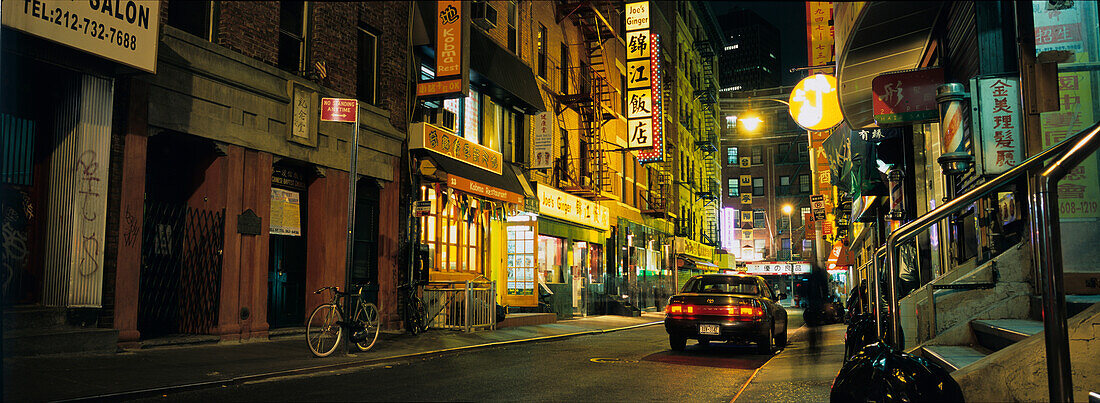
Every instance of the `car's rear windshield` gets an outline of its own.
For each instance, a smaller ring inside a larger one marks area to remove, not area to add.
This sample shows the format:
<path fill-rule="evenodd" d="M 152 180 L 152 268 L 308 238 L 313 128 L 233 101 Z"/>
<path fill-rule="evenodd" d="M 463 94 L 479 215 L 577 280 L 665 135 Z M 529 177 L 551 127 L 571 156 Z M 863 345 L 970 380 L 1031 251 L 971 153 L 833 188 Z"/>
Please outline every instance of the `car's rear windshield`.
<path fill-rule="evenodd" d="M 715 293 L 734 294 L 757 295 L 759 291 L 755 279 L 751 278 L 718 276 L 704 276 L 690 279 L 685 285 L 682 292 L 689 293 Z"/>

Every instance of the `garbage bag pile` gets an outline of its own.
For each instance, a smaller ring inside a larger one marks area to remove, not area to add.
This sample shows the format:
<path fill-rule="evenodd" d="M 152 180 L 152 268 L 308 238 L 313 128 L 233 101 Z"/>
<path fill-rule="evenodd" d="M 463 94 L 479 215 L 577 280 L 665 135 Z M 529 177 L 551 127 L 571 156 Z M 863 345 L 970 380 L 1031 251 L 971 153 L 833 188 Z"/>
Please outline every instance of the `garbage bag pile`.
<path fill-rule="evenodd" d="M 874 343 L 860 349 L 842 368 L 833 382 L 830 398 L 832 402 L 962 402 L 964 398 L 959 384 L 941 367 L 922 358 L 896 350 L 884 343 Z"/>

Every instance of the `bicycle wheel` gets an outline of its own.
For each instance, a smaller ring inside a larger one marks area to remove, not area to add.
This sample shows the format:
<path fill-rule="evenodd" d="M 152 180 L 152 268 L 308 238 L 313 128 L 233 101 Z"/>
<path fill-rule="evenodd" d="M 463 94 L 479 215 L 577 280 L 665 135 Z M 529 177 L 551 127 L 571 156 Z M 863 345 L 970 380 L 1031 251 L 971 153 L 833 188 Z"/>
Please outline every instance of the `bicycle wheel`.
<path fill-rule="evenodd" d="M 325 357 L 333 353 L 339 345 L 343 335 L 343 329 L 340 324 L 341 320 L 341 315 L 334 304 L 322 304 L 315 309 L 310 316 L 307 325 L 306 334 L 307 342 L 312 353 L 318 357 Z"/>
<path fill-rule="evenodd" d="M 356 346 L 362 351 L 367 351 L 374 345 L 378 338 L 380 331 L 381 323 L 380 316 L 380 312 L 376 306 L 372 303 L 363 303 L 360 307 L 359 313 L 357 311 L 356 319 L 363 328 L 362 339 L 355 342 Z"/>

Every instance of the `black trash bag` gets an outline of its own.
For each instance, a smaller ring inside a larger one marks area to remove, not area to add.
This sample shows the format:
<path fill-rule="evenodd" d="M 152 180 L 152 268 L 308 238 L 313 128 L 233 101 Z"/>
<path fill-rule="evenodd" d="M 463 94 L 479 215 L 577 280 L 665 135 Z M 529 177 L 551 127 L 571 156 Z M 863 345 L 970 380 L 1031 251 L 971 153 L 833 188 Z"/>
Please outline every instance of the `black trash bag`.
<path fill-rule="evenodd" d="M 868 345 L 879 342 L 874 322 L 874 314 L 859 314 L 852 318 L 847 327 L 845 337 L 845 354 L 844 359 L 846 363 L 853 358 L 861 349 Z"/>
<path fill-rule="evenodd" d="M 896 350 L 885 344 L 877 343 L 865 347 L 844 365 L 833 382 L 830 398 L 831 402 L 964 402 L 964 396 L 958 383 L 941 367 L 922 358 Z"/>
<path fill-rule="evenodd" d="M 849 323 L 846 330 L 845 341 L 845 361 L 849 360 L 861 349 L 865 346 L 874 343 L 879 342 L 874 324 L 874 313 L 865 313 L 854 316 Z M 881 326 L 885 333 L 885 337 L 889 340 L 891 331 L 889 314 L 883 313 L 881 320 Z M 904 340 L 904 334 L 902 331 L 899 339 Z"/>

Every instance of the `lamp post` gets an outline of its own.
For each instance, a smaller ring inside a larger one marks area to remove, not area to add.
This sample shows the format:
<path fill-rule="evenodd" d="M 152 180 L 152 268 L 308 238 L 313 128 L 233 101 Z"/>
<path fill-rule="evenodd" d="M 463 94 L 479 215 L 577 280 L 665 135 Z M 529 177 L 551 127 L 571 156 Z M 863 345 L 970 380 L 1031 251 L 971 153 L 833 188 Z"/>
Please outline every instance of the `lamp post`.
<path fill-rule="evenodd" d="M 790 216 L 792 211 L 792 205 L 787 204 L 782 207 L 783 214 L 784 213 L 788 221 L 788 231 L 789 247 L 787 260 L 790 268 L 790 285 L 792 303 L 791 304 L 793 308 L 795 305 L 794 298 L 795 294 L 794 287 L 794 276 L 792 259 L 793 247 L 793 243 L 792 224 Z"/>

